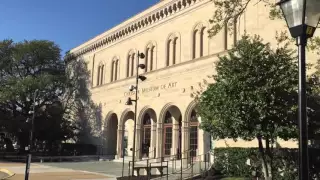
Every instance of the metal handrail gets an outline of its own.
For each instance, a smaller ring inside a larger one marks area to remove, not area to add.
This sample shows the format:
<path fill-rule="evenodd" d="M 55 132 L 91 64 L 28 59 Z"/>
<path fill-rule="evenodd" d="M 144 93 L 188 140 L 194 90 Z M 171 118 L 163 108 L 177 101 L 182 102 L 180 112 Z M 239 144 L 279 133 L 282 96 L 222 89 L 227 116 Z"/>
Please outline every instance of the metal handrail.
<path fill-rule="evenodd" d="M 169 156 L 170 157 L 174 157 L 174 158 L 170 160 L 170 159 L 165 161 L 164 158 L 166 157 L 151 158 L 145 159 L 140 161 L 147 161 L 146 168 L 148 168 L 147 172 L 150 174 L 147 174 L 148 179 L 150 179 L 151 171 L 152 164 L 159 163 L 160 163 L 163 168 L 167 168 L 166 178 L 168 179 L 169 176 L 175 176 L 179 175 L 180 179 L 189 178 L 189 179 L 194 177 L 194 175 L 205 175 L 206 172 L 211 169 L 212 165 L 212 163 L 210 160 L 210 155 L 214 155 L 213 154 L 212 150 L 210 150 L 205 153 L 200 155 L 192 156 L 188 154 L 187 156 L 183 158 L 182 154 L 189 153 L 190 153 L 197 150 L 189 149 L 182 152 L 181 153 L 181 158 L 177 160 L 177 155 L 178 154 Z M 172 169 L 172 171 L 169 175 L 169 162 L 172 162 L 171 161 L 176 164 L 172 164 L 172 166 L 178 164 L 176 163 L 181 160 L 181 165 L 179 169 Z M 199 168 L 197 172 L 194 171 L 194 167 L 196 167 L 197 161 L 199 164 Z M 187 159 L 187 167 L 183 168 L 183 164 L 182 162 Z M 154 160 L 155 159 L 161 159 L 161 161 L 159 162 L 150 162 L 150 160 Z M 133 161 L 129 161 L 129 173 L 130 171 L 130 165 Z M 201 166 L 201 165 L 204 161 L 204 170 Z M 163 177 L 163 176 L 156 178 L 152 178 L 154 179 L 158 179 Z M 166 163 L 166 166 L 163 166 L 163 163 Z M 183 174 L 188 175 L 183 177 Z M 196 160 L 194 162 L 194 159 L 198 159 Z M 203 161 L 202 157 L 204 157 Z M 190 171 L 192 172 L 187 172 Z M 130 172 L 129 175 L 130 177 Z M 163 173 L 163 169 L 162 170 Z"/>
<path fill-rule="evenodd" d="M 182 168 L 182 166 L 181 165 L 180 169 L 173 172 L 168 176 L 173 176 L 180 175 L 180 179 L 182 179 L 183 175 L 184 174 L 190 174 L 189 176 L 183 177 L 185 178 L 189 178 L 194 176 L 194 174 L 201 175 L 202 173 L 206 173 L 211 167 L 212 165 L 210 161 L 210 156 L 212 153 L 212 151 L 210 150 L 203 154 L 195 156 L 189 156 L 185 158 L 180 158 L 181 164 L 183 160 L 187 160 L 189 162 L 190 160 L 190 164 L 188 163 L 186 168 Z M 199 162 L 200 164 L 199 172 L 196 173 L 195 174 L 193 169 L 196 164 L 196 162 Z M 204 157 L 205 167 L 204 171 L 201 167 L 201 162 L 204 162 L 200 159 L 203 157 Z M 193 161 L 194 157 L 195 158 L 199 159 L 199 161 Z M 190 173 L 183 173 L 189 170 L 191 169 L 191 171 Z M 189 150 L 189 152 L 195 151 L 197 150 Z M 156 177 L 155 179 L 157 179 Z M 203 171 L 205 172 L 202 172 Z"/>

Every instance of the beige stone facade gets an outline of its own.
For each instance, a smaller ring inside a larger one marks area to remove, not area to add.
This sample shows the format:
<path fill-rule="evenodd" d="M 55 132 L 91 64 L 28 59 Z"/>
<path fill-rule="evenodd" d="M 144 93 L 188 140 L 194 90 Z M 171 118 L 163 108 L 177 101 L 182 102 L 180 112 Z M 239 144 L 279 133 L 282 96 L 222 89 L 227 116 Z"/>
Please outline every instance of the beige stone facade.
<path fill-rule="evenodd" d="M 145 143 L 149 145 L 149 157 L 158 157 L 176 155 L 194 148 L 197 155 L 203 154 L 210 150 L 210 144 L 215 147 L 230 146 L 237 146 L 241 147 L 256 146 L 257 142 L 250 142 L 226 140 L 220 141 L 210 141 L 209 134 L 198 128 L 201 118 L 196 119 L 194 110 L 195 104 L 190 94 L 198 89 L 208 77 L 214 73 L 214 62 L 218 59 L 218 55 L 224 54 L 245 31 L 250 34 L 258 34 L 276 46 L 275 37 L 276 31 L 286 29 L 285 22 L 274 20 L 269 20 L 269 9 L 262 5 L 253 3 L 245 13 L 238 21 L 233 36 L 225 29 L 217 35 L 209 39 L 207 31 L 210 27 L 209 20 L 212 16 L 215 8 L 212 0 L 162 0 L 162 1 L 102 34 L 71 50 L 71 52 L 85 59 L 91 73 L 92 97 L 95 102 L 102 105 L 104 121 L 106 141 L 105 145 L 106 149 L 105 154 L 113 155 L 117 158 L 122 157 L 122 142 L 124 137 L 128 138 L 127 155 L 132 155 L 131 149 L 133 142 L 134 103 L 132 106 L 125 105 L 128 97 L 134 98 L 134 92 L 129 92 L 129 86 L 135 84 L 135 68 L 137 64 L 137 52 L 142 52 L 147 56 L 139 62 L 146 64 L 146 69 L 139 72 L 148 78 L 144 81 L 139 83 L 139 95 L 137 115 L 136 156 L 140 158 L 147 156 L 142 145 Z M 285 146 L 297 146 L 292 141 Z"/>

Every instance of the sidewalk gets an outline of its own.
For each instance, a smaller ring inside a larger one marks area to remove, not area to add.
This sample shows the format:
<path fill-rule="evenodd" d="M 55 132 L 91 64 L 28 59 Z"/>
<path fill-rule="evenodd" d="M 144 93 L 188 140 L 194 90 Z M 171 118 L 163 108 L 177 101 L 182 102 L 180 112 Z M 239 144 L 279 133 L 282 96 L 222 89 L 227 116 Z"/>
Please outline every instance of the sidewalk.
<path fill-rule="evenodd" d="M 117 179 L 113 177 L 109 177 L 103 174 L 94 173 L 85 171 L 76 170 L 46 166 L 38 164 L 32 164 L 31 166 L 29 179 L 32 180 L 90 180 L 113 180 Z M 25 164 L 21 163 L 10 163 L 0 162 L 0 168 L 5 168 L 17 174 L 9 179 L 10 180 L 24 180 L 25 166 Z"/>

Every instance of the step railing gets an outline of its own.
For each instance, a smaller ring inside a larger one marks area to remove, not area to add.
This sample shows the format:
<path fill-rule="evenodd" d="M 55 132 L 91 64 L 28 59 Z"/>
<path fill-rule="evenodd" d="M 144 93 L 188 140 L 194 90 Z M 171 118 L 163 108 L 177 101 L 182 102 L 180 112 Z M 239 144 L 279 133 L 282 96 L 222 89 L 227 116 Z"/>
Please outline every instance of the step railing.
<path fill-rule="evenodd" d="M 157 164 L 166 169 L 166 173 L 159 177 L 153 178 L 154 179 L 161 179 L 165 178 L 174 177 L 174 179 L 191 179 L 196 176 L 204 176 L 207 172 L 212 167 L 212 163 L 211 158 L 214 156 L 211 150 L 203 154 L 199 155 L 193 155 L 197 150 L 189 149 L 177 154 L 164 157 L 153 158 L 143 159 L 138 159 L 134 161 L 139 166 L 144 165 L 150 169 Z M 132 161 L 129 161 L 129 171 L 128 175 L 130 176 L 131 171 L 131 167 Z M 152 177 L 148 174 L 148 180 Z M 171 168 L 171 171 L 168 169 Z"/>
<path fill-rule="evenodd" d="M 168 177 L 169 173 L 169 164 L 171 165 L 170 168 L 172 169 L 171 173 L 175 173 L 177 168 L 177 162 L 180 160 L 179 155 L 182 159 L 184 153 L 185 154 L 190 154 L 188 153 L 192 150 L 186 150 L 184 151 L 176 154 L 163 157 L 154 158 L 140 159 L 136 159 L 135 162 L 136 163 L 141 166 L 142 165 L 143 165 L 145 161 L 145 166 L 150 167 L 154 164 L 160 164 L 160 166 L 163 166 L 163 163 L 166 164 L 164 168 L 166 168 L 167 174 Z M 129 161 L 129 167 L 128 176 L 130 176 L 131 171 L 131 167 L 132 161 Z M 180 167 L 182 167 L 182 163 L 181 162 Z"/>
<path fill-rule="evenodd" d="M 185 158 L 180 159 L 181 163 L 184 161 L 185 167 L 180 166 L 180 170 L 178 170 L 169 175 L 170 178 L 171 176 L 171 179 L 192 179 L 197 176 L 205 176 L 206 172 L 211 169 L 212 165 L 211 161 L 212 153 L 213 152 L 209 151 L 201 155 L 192 156 L 192 152 L 193 153 L 196 151 L 194 150 L 190 150 L 189 149 L 188 154 Z M 161 177 L 157 178 L 155 179 L 161 179 Z"/>

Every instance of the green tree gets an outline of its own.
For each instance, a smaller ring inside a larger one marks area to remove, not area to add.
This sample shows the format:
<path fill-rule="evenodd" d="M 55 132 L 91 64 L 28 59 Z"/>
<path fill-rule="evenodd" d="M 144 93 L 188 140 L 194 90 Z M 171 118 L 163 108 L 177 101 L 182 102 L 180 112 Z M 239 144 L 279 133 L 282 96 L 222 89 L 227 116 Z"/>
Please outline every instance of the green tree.
<path fill-rule="evenodd" d="M 88 70 L 87 64 L 82 57 L 75 57 L 72 53 L 67 53 L 65 58 L 67 63 L 67 67 L 66 70 L 68 78 L 68 88 L 66 92 L 65 105 L 68 116 L 74 123 L 76 131 L 75 132 L 75 141 L 79 143 L 86 143 L 94 141 L 101 135 L 102 119 L 101 110 L 101 106 L 94 103 L 91 98 L 91 94 L 89 90 L 91 86 L 90 76 L 90 72 Z"/>
<path fill-rule="evenodd" d="M 22 150 L 28 143 L 29 132 L 31 127 L 30 123 L 33 113 L 35 113 L 35 131 L 39 130 L 35 135 L 35 140 L 41 140 L 45 137 L 56 135 L 61 136 L 55 140 L 62 140 L 65 134 L 70 134 L 71 129 L 61 127 L 57 128 L 46 126 L 47 129 L 40 131 L 45 127 L 36 125 L 40 122 L 47 125 L 60 121 L 60 125 L 64 120 L 61 116 L 57 116 L 57 112 L 53 111 L 56 103 L 61 101 L 61 97 L 65 94 L 67 80 L 65 72 L 65 63 L 61 60 L 60 49 L 54 42 L 41 40 L 26 41 L 15 43 L 11 40 L 0 41 L 0 103 L 1 119 L 0 126 L 17 139 Z M 33 106 L 35 106 L 35 112 L 33 112 Z M 45 139 L 47 142 L 52 140 Z M 35 104 L 33 101 L 35 96 Z"/>
<path fill-rule="evenodd" d="M 219 61 L 216 64 L 216 70 L 217 74 L 213 76 L 214 83 L 209 85 L 207 89 L 202 94 L 198 94 L 198 112 L 202 119 L 201 127 L 212 134 L 213 138 L 218 139 L 233 138 L 231 139 L 257 140 L 265 177 L 271 177 L 275 170 L 271 169 L 272 165 L 273 153 L 272 153 L 277 137 L 287 140 L 297 137 L 297 124 L 295 120 L 297 99 L 298 69 L 294 52 L 287 47 L 287 45 L 279 46 L 273 51 L 268 43 L 263 43 L 259 36 L 250 37 L 245 35 L 226 56 L 219 57 Z M 263 140 L 265 143 L 265 148 L 263 145 Z"/>
<path fill-rule="evenodd" d="M 240 18 L 250 6 L 262 5 L 266 8 L 270 8 L 269 15 L 270 20 L 276 20 L 280 19 L 284 20 L 283 16 L 279 7 L 275 3 L 278 1 L 268 0 L 260 0 L 256 1 L 252 0 L 212 0 L 215 5 L 215 9 L 212 17 L 209 22 L 210 22 L 212 26 L 209 30 L 209 33 L 211 37 L 216 35 L 218 33 L 225 27 L 230 31 L 228 32 L 233 32 L 234 24 L 234 20 Z M 308 46 L 310 50 L 315 51 L 319 54 L 320 52 L 319 48 L 320 46 L 320 37 L 316 36 L 309 40 Z M 280 34 L 286 33 L 285 29 L 279 32 Z"/>
<path fill-rule="evenodd" d="M 64 60 L 60 56 L 61 51 L 55 43 L 50 41 L 40 40 L 26 41 L 15 43 L 11 40 L 0 41 L 0 109 L 0 130 L 5 132 L 11 137 L 11 142 L 5 141 L 9 144 L 16 140 L 18 141 L 22 150 L 28 143 L 29 134 L 31 127 L 30 121 L 32 117 L 33 113 L 35 113 L 34 125 L 34 132 L 35 147 L 50 150 L 54 153 L 58 153 L 59 146 L 64 140 L 73 139 L 77 142 L 83 142 L 83 139 L 94 139 L 100 133 L 102 122 L 100 107 L 93 103 L 89 89 L 90 87 L 90 73 L 87 68 L 87 64 L 83 59 L 67 53 Z M 32 109 L 35 104 L 35 112 Z M 35 96 L 35 103 L 32 101 Z"/>

